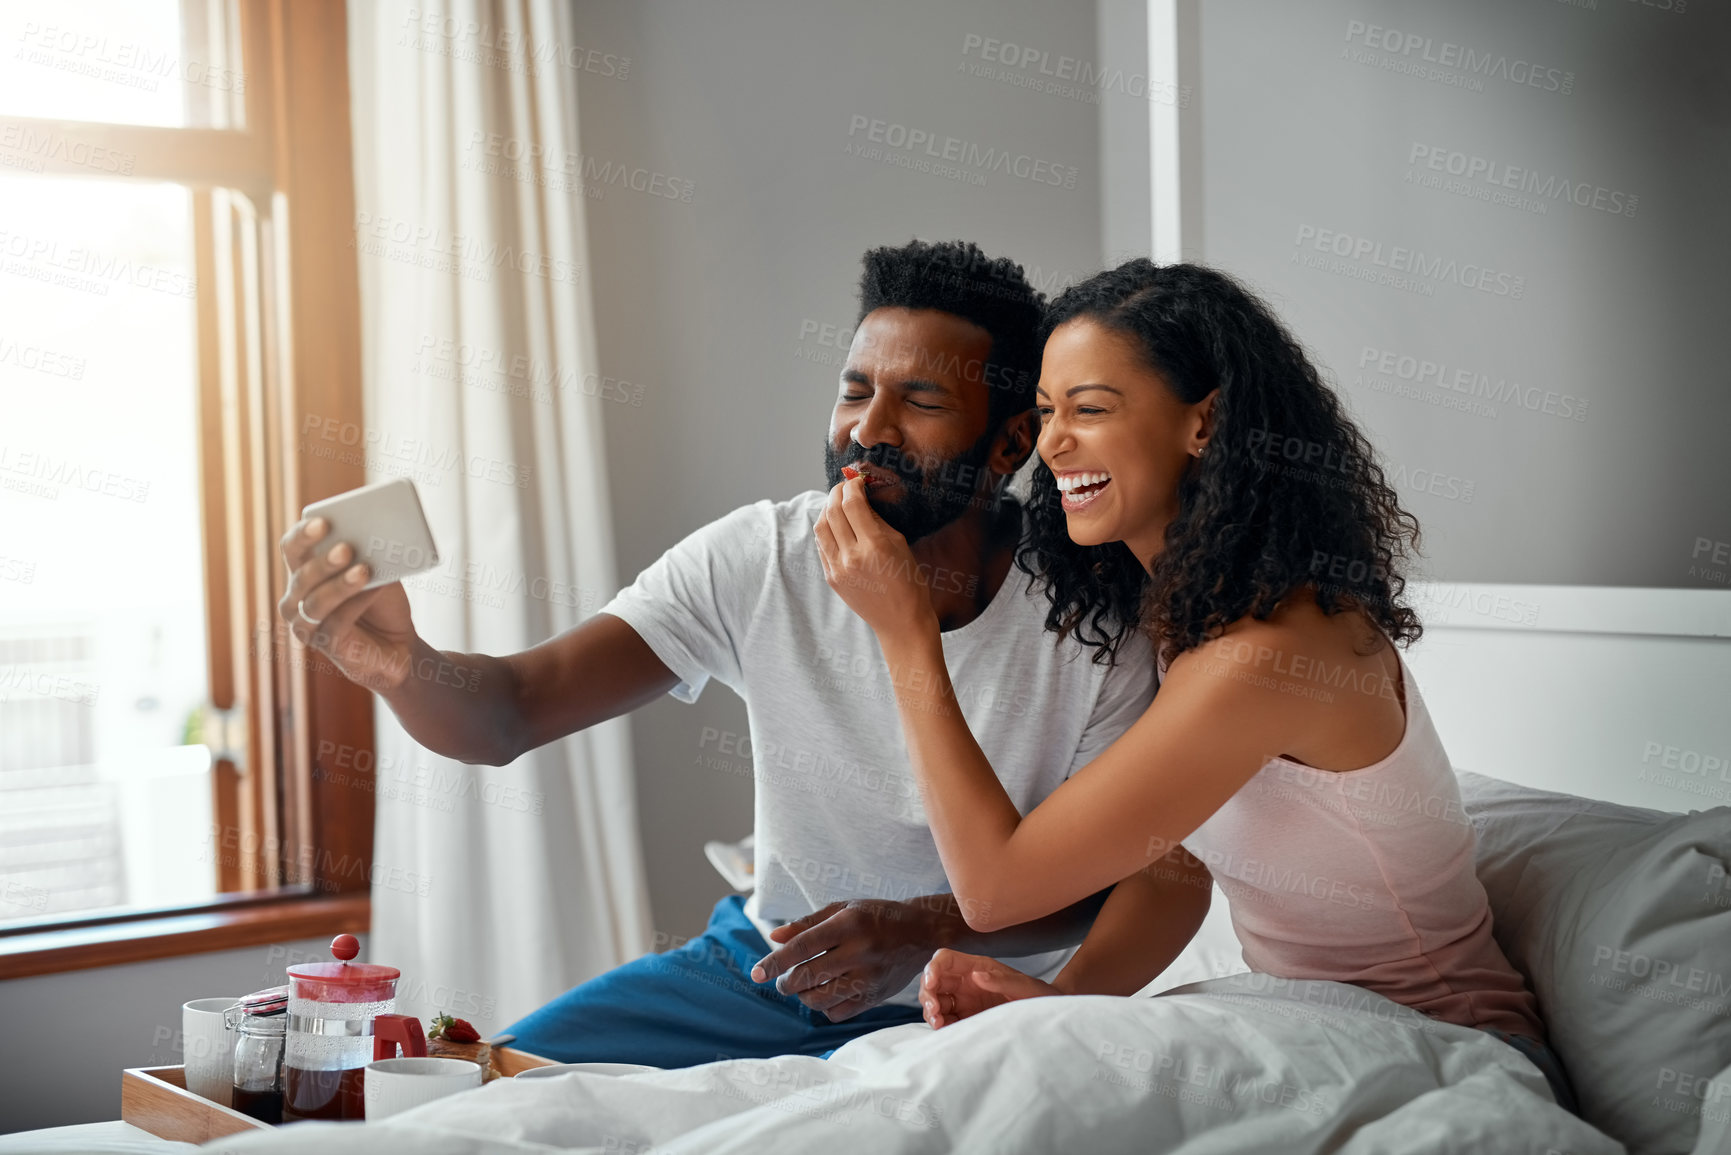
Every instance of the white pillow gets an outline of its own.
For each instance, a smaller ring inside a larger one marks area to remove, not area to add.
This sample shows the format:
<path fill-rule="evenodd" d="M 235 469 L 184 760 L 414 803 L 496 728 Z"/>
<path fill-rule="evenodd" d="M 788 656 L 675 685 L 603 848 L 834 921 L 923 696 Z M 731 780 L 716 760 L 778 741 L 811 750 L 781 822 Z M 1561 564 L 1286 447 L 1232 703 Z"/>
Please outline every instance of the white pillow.
<path fill-rule="evenodd" d="M 1463 805 L 1478 833 L 1477 870 L 1493 908 L 1493 935 L 1534 989 L 1553 1046 L 1574 1084 L 1585 1119 L 1636 1152 L 1731 1151 L 1731 806 L 1678 814 L 1630 807 L 1528 788 L 1472 772 L 1458 772 Z"/>

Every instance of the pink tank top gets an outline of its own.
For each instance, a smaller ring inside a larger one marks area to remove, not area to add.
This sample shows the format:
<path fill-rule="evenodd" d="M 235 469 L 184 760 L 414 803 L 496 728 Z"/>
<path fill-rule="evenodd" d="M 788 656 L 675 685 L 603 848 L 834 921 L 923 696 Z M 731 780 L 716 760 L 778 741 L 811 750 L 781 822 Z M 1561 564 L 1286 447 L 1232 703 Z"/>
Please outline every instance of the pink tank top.
<path fill-rule="evenodd" d="M 1326 979 L 1355 984 L 1446 1022 L 1546 1039 L 1535 998 L 1493 938 L 1489 899 L 1474 870 L 1476 833 L 1462 810 L 1457 779 L 1414 681 L 1397 649 L 1406 707 L 1406 728 L 1394 752 L 1370 766 L 1346 772 L 1323 771 L 1283 757 L 1273 758 L 1182 844 L 1206 865 L 1230 901 L 1230 915 L 1248 967 L 1255 971 L 1289 979 Z M 1381 687 L 1316 687 L 1319 693 L 1396 692 L 1383 678 Z"/>

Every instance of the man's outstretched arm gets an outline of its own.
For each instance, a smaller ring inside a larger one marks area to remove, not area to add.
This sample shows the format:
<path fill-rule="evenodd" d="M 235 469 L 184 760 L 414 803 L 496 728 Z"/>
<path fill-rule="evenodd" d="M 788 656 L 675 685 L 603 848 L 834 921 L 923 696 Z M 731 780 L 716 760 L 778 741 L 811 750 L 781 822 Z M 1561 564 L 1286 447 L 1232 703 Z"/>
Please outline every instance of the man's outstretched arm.
<path fill-rule="evenodd" d="M 500 658 L 435 650 L 418 640 L 418 660 L 429 669 L 434 661 L 475 671 L 468 690 L 417 677 L 382 695 L 411 735 L 428 748 L 471 764 L 505 765 L 526 752 L 654 701 L 678 683 L 679 677 L 667 668 L 631 626 L 612 614 L 598 613 L 574 628 L 528 650 Z"/>
<path fill-rule="evenodd" d="M 533 648 L 505 657 L 436 650 L 420 637 L 413 624 L 408 599 L 400 581 L 363 591 L 366 573 L 349 541 L 326 541 L 327 523 L 317 517 L 295 523 L 278 544 L 290 577 L 277 611 L 295 639 L 328 658 L 345 677 L 381 695 L 416 742 L 436 753 L 470 764 L 504 765 L 529 750 L 652 701 L 680 681 L 632 627 L 616 615 L 597 613 L 579 625 Z"/>
<path fill-rule="evenodd" d="M 598 613 L 574 628 L 528 650 L 503 657 L 435 650 L 417 637 L 413 657 L 420 669 L 466 669 L 471 676 L 453 686 L 435 677 L 406 679 L 399 687 L 381 693 L 408 732 L 424 747 L 470 764 L 506 765 L 523 753 L 656 700 L 680 681 L 628 623 L 610 614 Z"/>

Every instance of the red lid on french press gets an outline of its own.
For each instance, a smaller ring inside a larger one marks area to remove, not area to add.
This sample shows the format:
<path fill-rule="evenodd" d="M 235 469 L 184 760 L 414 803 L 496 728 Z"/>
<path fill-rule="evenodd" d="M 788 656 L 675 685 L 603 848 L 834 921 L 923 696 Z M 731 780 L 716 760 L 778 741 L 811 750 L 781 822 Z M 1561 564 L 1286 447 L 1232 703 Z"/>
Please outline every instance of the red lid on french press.
<path fill-rule="evenodd" d="M 401 974 L 397 968 L 377 964 L 351 963 L 359 948 L 358 940 L 352 934 L 342 934 L 333 939 L 330 950 L 338 961 L 298 964 L 287 968 L 295 996 L 319 1002 L 344 1003 L 385 1001 L 395 997 L 395 983 Z"/>

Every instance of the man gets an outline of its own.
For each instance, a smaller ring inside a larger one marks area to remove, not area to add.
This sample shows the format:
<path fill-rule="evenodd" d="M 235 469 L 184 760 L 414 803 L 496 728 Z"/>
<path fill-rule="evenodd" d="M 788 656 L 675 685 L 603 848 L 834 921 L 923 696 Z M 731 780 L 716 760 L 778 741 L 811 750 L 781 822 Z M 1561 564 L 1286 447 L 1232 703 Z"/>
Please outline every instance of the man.
<path fill-rule="evenodd" d="M 828 495 L 815 489 L 785 501 L 749 504 L 690 534 L 581 626 L 505 659 L 464 654 L 461 662 L 482 672 L 473 692 L 406 676 L 424 658 L 446 658 L 415 634 L 400 583 L 356 595 L 342 574 L 353 553 L 341 542 L 324 553 L 310 527 L 297 524 L 282 544 L 293 577 L 278 610 L 299 638 L 325 652 L 350 677 L 377 690 L 420 744 L 462 762 L 504 765 L 524 752 L 668 694 L 692 702 L 713 676 L 747 701 L 755 781 L 755 892 L 720 900 L 704 935 L 673 951 L 644 957 L 577 987 L 508 1028 L 520 1048 L 564 1061 L 617 1061 L 676 1067 L 727 1058 L 824 1053 L 875 1028 L 920 1020 L 918 973 L 939 946 L 993 956 L 1050 979 L 1089 927 L 1101 896 L 1036 922 L 992 933 L 973 932 L 950 895 L 902 743 L 890 675 L 870 631 L 826 583 L 812 530 Z M 1012 261 L 987 258 L 974 244 L 915 242 L 865 253 L 858 320 L 823 451 L 831 488 L 849 465 L 866 473 L 872 506 L 907 538 L 939 616 L 956 695 L 983 748 L 1024 814 L 1107 746 L 1147 709 L 1155 683 L 1146 642 L 1110 667 L 1044 629 L 1046 599 L 1012 563 L 1024 513 L 1004 485 L 1030 455 L 1038 429 L 1033 405 L 1041 299 Z M 1116 900 L 1114 926 L 1152 921 Z"/>

